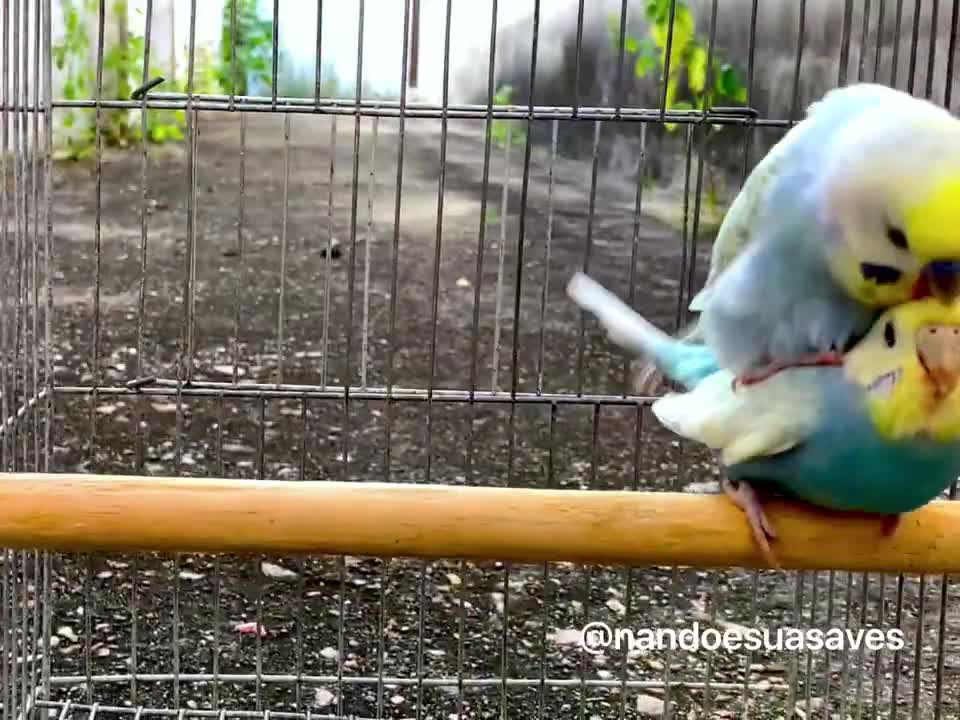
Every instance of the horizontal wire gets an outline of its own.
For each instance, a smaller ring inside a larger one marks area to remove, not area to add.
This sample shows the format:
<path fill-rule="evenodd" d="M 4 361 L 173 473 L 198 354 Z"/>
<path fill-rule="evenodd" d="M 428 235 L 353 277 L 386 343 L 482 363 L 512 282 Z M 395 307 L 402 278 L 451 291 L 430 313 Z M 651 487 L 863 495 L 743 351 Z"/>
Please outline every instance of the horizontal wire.
<path fill-rule="evenodd" d="M 441 118 L 445 115 L 451 119 L 488 119 L 550 120 L 554 119 L 696 124 L 705 122 L 717 125 L 752 125 L 768 127 L 788 127 L 796 123 L 788 119 L 760 118 L 753 108 L 714 108 L 704 113 L 698 110 L 662 112 L 654 108 L 624 108 L 553 106 L 497 105 L 490 111 L 486 105 L 468 104 L 407 103 L 404 107 L 389 101 L 351 101 L 329 100 L 319 102 L 296 98 L 277 98 L 276 105 L 269 98 L 236 97 L 234 103 L 229 96 L 175 95 L 152 94 L 144 100 L 53 100 L 52 108 L 92 109 L 96 108 L 127 109 L 186 109 L 243 112 L 326 114 L 397 117 Z M 46 108 L 27 104 L 0 105 L 0 111 L 15 112 L 44 112 Z"/>
<path fill-rule="evenodd" d="M 461 684 L 465 687 L 500 687 L 505 680 L 498 676 L 482 678 L 434 677 L 391 677 L 338 675 L 250 674 L 174 673 L 136 673 L 136 674 L 52 676 L 49 683 L 54 686 L 91 682 L 102 684 L 127 683 L 134 679 L 140 682 L 172 682 L 175 678 L 181 682 L 255 683 L 274 684 L 320 684 L 339 683 L 357 685 L 413 686 L 421 684 L 426 687 L 455 687 Z M 539 687 L 542 683 L 549 687 L 580 687 L 584 681 L 588 687 L 605 688 L 624 688 L 624 682 L 618 679 L 587 679 L 583 681 L 579 678 L 524 678 L 510 677 L 505 679 L 508 686 L 521 687 Z M 656 689 L 665 687 L 663 682 L 654 680 L 626 680 L 625 687 L 636 689 Z M 684 687 L 690 689 L 704 689 L 704 682 L 671 680 L 670 687 Z M 709 685 L 714 689 L 742 690 L 742 683 L 721 683 L 713 682 Z M 753 689 L 786 690 L 786 685 L 780 686 L 761 681 Z"/>
<path fill-rule="evenodd" d="M 96 394 L 98 398 L 136 395 L 199 397 L 229 397 L 255 399 L 343 399 L 348 393 L 351 400 L 393 401 L 402 402 L 456 402 L 583 405 L 610 405 L 629 406 L 649 404 L 657 398 L 642 396 L 596 394 L 536 393 L 531 392 L 489 391 L 459 389 L 453 390 L 435 389 L 430 392 L 423 389 L 349 386 L 346 390 L 343 386 L 244 384 L 195 382 L 178 388 L 173 384 L 133 389 L 123 386 L 63 386 L 54 388 L 54 395 L 84 396 Z"/>

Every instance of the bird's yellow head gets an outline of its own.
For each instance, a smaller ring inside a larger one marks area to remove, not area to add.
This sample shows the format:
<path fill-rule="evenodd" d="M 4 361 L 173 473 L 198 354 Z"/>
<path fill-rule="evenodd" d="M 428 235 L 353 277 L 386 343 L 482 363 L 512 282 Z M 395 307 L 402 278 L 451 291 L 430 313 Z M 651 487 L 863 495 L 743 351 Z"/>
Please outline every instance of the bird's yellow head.
<path fill-rule="evenodd" d="M 951 301 L 960 297 L 960 120 L 939 106 L 905 95 L 903 102 L 880 113 L 867 113 L 837 135 L 830 145 L 829 158 L 823 170 L 820 207 L 829 238 L 826 248 L 828 263 L 835 277 L 855 298 L 871 306 L 882 307 L 932 295 Z"/>
<path fill-rule="evenodd" d="M 881 315 L 868 333 L 847 355 L 844 361 L 844 371 L 848 378 L 866 389 L 868 409 L 875 426 L 882 436 L 892 440 L 925 435 L 939 441 L 960 440 L 960 303 L 945 304 L 934 298 L 925 298 L 893 307 Z"/>

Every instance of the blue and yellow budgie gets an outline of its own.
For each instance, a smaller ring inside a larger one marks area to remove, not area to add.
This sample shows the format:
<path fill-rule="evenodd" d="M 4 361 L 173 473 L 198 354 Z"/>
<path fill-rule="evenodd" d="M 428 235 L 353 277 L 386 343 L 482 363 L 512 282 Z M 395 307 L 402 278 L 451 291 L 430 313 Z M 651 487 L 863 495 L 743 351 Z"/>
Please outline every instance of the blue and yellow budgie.
<path fill-rule="evenodd" d="M 960 290 L 960 121 L 942 107 L 880 84 L 858 84 L 832 90 L 808 108 L 806 117 L 786 134 L 753 169 L 725 216 L 714 244 L 707 283 L 688 306 L 700 316 L 682 339 L 711 346 L 721 366 L 732 371 L 744 383 L 755 382 L 784 367 L 806 364 L 838 364 L 844 350 L 866 332 L 879 312 L 891 305 L 932 294 L 942 298 L 955 298 Z"/>
<path fill-rule="evenodd" d="M 918 508 L 942 493 L 960 473 L 960 303 L 946 304 L 933 296 L 900 304 L 883 312 L 862 339 L 846 353 L 842 365 L 786 368 L 755 384 L 737 384 L 734 373 L 721 367 L 707 345 L 682 342 L 658 330 L 610 292 L 580 272 L 568 284 L 568 295 L 583 309 L 595 315 L 614 342 L 629 351 L 649 356 L 664 375 L 687 388 L 686 392 L 667 395 L 653 402 L 652 411 L 668 429 L 720 451 L 727 473 L 723 489 L 744 510 L 757 541 L 772 564 L 777 565 L 768 543 L 775 535 L 753 488 L 771 489 L 823 508 L 884 515 L 884 533 L 891 532 L 899 515 Z"/>

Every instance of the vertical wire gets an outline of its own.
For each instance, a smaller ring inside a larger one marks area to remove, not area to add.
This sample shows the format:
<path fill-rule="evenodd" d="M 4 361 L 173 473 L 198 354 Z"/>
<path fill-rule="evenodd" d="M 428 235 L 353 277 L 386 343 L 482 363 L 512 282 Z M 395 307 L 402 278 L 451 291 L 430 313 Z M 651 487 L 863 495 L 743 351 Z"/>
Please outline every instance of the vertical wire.
<path fill-rule="evenodd" d="M 196 260 L 195 208 L 196 204 L 196 140 L 198 119 L 193 104 L 197 0 L 190 0 L 190 18 L 188 52 L 188 76 L 187 81 L 186 116 L 188 124 L 187 149 L 187 169 L 188 183 L 186 203 L 187 220 L 184 276 L 183 281 L 183 337 L 178 365 L 178 379 L 181 386 L 192 379 L 194 344 L 194 295 Z"/>
<path fill-rule="evenodd" d="M 44 366 L 44 380 L 47 392 L 44 428 L 44 472 L 50 472 L 50 459 L 52 452 L 50 440 L 53 421 L 53 374 L 50 354 L 51 326 L 53 310 L 52 259 L 50 254 L 53 232 L 53 180 L 51 176 L 53 160 L 53 75 L 52 10 L 50 0 L 43 0 L 44 116 L 44 220 L 45 224 L 44 241 L 44 270 L 45 302 L 43 342 Z M 50 552 L 43 552 L 43 655 L 40 669 L 43 698 L 50 698 L 51 628 L 53 623 L 52 588 L 50 573 Z M 0 183 L 6 185 L 6 178 L 0 174 Z M 1 344 L 0 352 L 6 352 Z"/>
<path fill-rule="evenodd" d="M 926 575 L 921 574 L 919 578 L 918 599 L 914 648 L 914 658 L 911 715 L 913 720 L 918 720 L 920 716 L 920 704 L 922 671 L 923 641 L 926 606 Z"/>
<path fill-rule="evenodd" d="M 842 650 L 841 685 L 840 699 L 841 705 L 841 713 L 845 713 L 848 701 L 848 690 L 850 663 L 849 654 L 849 650 L 845 645 Z M 847 580 L 844 601 L 844 627 L 849 627 L 851 619 L 853 588 L 853 573 L 846 572 Z"/>
<path fill-rule="evenodd" d="M 237 4 L 239 0 L 229 0 L 230 4 L 230 50 L 231 72 L 230 79 L 231 83 L 228 109 L 233 110 L 235 106 L 236 88 L 238 79 L 236 54 L 238 45 L 237 40 Z"/>
<path fill-rule="evenodd" d="M 863 19 L 862 24 L 860 46 L 858 57 L 858 72 L 857 76 L 858 82 L 862 82 L 864 78 L 869 35 L 869 22 L 871 11 L 871 4 L 870 0 L 864 0 Z M 879 36 L 877 42 L 879 46 Z"/>
<path fill-rule="evenodd" d="M 275 113 L 277 107 L 278 78 L 279 64 L 279 0 L 274 0 L 273 4 L 271 38 L 271 93 L 272 109 Z"/>
<path fill-rule="evenodd" d="M 43 0 L 43 43 L 45 99 L 44 136 L 44 188 L 45 202 L 44 267 L 45 283 L 44 346 L 45 383 L 47 392 L 44 431 L 44 472 L 50 472 L 51 444 L 51 426 L 53 422 L 53 376 L 50 349 L 51 342 L 52 302 L 51 246 L 52 242 L 52 117 L 53 113 L 52 70 L 52 10 L 50 0 Z M 43 698 L 50 698 L 52 601 L 51 567 L 50 552 L 43 552 L 43 651 L 41 673 Z M 5 184 L 5 178 L 0 174 L 0 183 Z M 0 353 L 5 353 L 5 349 L 0 344 Z"/>
<path fill-rule="evenodd" d="M 13 646 L 13 641 L 11 615 L 13 611 L 13 600 L 11 594 L 11 585 L 13 557 L 13 552 L 5 549 L 3 553 L 2 573 L 2 585 L 0 585 L 0 599 L 2 603 L 0 607 L 0 655 L 0 700 L 2 700 L 2 720 L 11 720 L 14 704 L 14 700 L 10 675 L 12 667 L 8 659 L 16 656 Z"/>
<path fill-rule="evenodd" d="M 893 661 L 892 678 L 890 688 L 890 720 L 895 720 L 898 708 L 897 704 L 899 692 L 899 685 L 901 669 L 901 649 L 896 649 L 893 654 Z M 897 578 L 896 599 L 895 615 L 897 628 L 902 630 L 903 610 L 903 602 L 905 578 L 903 574 L 899 574 Z"/>
<path fill-rule="evenodd" d="M 537 56 L 538 52 L 540 0 L 534 0 L 534 11 L 531 50 L 530 77 L 528 95 L 529 100 L 524 153 L 519 216 L 513 316 L 513 333 L 511 395 L 515 398 L 519 382 L 519 354 L 521 322 L 520 313 L 522 290 L 526 228 L 526 216 L 529 186 L 530 164 L 531 159 Z M 506 228 L 506 215 L 504 214 L 501 227 Z M 516 404 L 511 403 L 511 412 Z"/>
<path fill-rule="evenodd" d="M 857 650 L 858 665 L 859 671 L 857 674 L 856 687 L 856 718 L 862 717 L 863 707 L 863 681 L 866 673 L 865 660 L 865 652 L 862 644 Z M 867 615 L 869 600 L 869 573 L 861 573 L 861 580 L 860 613 L 858 620 L 858 627 L 862 630 L 866 630 Z"/>
<path fill-rule="evenodd" d="M 953 5 L 950 28 L 950 34 L 947 55 L 947 62 L 945 83 L 944 104 L 946 108 L 951 109 L 953 82 L 958 32 L 958 26 L 960 26 L 960 0 L 954 0 Z"/>
<path fill-rule="evenodd" d="M 879 699 L 880 687 L 881 657 L 882 650 L 879 648 L 874 652 L 872 686 L 871 719 L 877 720 L 879 710 L 880 698 Z M 879 580 L 878 625 L 885 624 L 886 618 L 886 575 L 881 573 Z"/>
<path fill-rule="evenodd" d="M 29 161 L 30 151 L 28 114 L 29 98 L 29 23 L 30 7 L 29 0 L 23 0 L 21 17 L 22 25 L 20 32 L 23 42 L 20 68 L 14 67 L 15 73 L 21 77 L 20 96 L 16 99 L 21 109 L 17 116 L 20 129 L 20 230 L 18 236 L 18 261 L 17 265 L 18 283 L 18 330 L 17 341 L 21 372 L 22 399 L 18 407 L 24 407 L 30 398 L 30 386 L 28 332 L 30 308 L 29 303 L 30 210 L 29 171 Z M 16 426 L 21 441 L 19 469 L 26 470 L 29 462 L 28 453 L 29 431 L 18 422 Z M 21 562 L 26 572 L 27 555 L 21 551 Z M 21 620 L 26 617 L 26 607 L 21 614 Z M 25 636 L 21 633 L 21 643 L 25 643 Z M 21 672 L 21 682 L 26 679 Z M 22 688 L 26 694 L 26 684 Z"/>
<path fill-rule="evenodd" d="M 53 113 L 52 98 L 52 68 L 51 13 L 50 0 L 43 1 L 44 90 L 44 220 L 45 224 L 44 243 L 44 274 L 45 296 L 44 327 L 44 375 L 46 391 L 44 433 L 44 472 L 50 472 L 50 460 L 52 452 L 51 439 L 53 416 L 53 376 L 50 350 L 52 331 L 52 275 L 51 271 L 52 217 L 52 117 Z M 44 565 L 46 573 L 49 563 L 49 553 L 44 553 Z M 48 669 L 47 658 L 48 652 L 44 652 L 44 669 Z M 0 173 L 0 184 L 5 184 L 5 177 Z M 0 379 L 0 390 L 4 386 Z"/>
<path fill-rule="evenodd" d="M 359 189 L 359 161 L 361 130 L 361 115 L 357 112 L 354 117 L 354 125 L 349 236 L 350 240 L 348 267 L 347 313 L 346 324 L 346 345 L 344 357 L 344 370 L 343 385 L 345 390 L 344 403 L 344 478 L 347 479 L 348 458 L 348 445 L 350 433 L 349 394 L 352 373 L 351 368 L 353 341 L 354 298 L 356 271 L 357 220 Z M 355 95 L 355 104 L 360 105 L 362 94 L 365 0 L 359 0 L 357 42 L 358 50 Z"/>
<path fill-rule="evenodd" d="M 700 149 L 698 153 L 696 187 L 694 197 L 694 211 L 692 232 L 690 238 L 689 260 L 686 277 L 681 279 L 679 291 L 682 297 L 686 292 L 684 304 L 686 308 L 693 295 L 693 286 L 697 265 L 697 246 L 699 231 L 705 162 L 709 140 L 710 125 L 699 124 L 695 127 L 700 131 Z M 703 100 L 700 110 L 705 120 L 708 109 L 706 100 L 712 95 L 713 81 L 714 54 L 716 39 L 718 7 L 718 0 L 712 0 L 711 5 L 710 28 L 707 47 L 706 78 Z M 686 317 L 689 321 L 690 312 L 686 311 Z"/>
<path fill-rule="evenodd" d="M 449 76 L 450 42 L 452 11 L 452 1 L 447 0 L 446 9 L 444 47 L 441 131 L 439 155 L 439 173 L 437 195 L 437 217 L 433 256 L 431 294 L 431 324 L 429 375 L 427 391 L 426 424 L 426 476 L 429 483 L 432 464 L 433 445 L 432 441 L 433 419 L 433 392 L 435 388 L 437 357 L 440 268 L 442 245 L 444 198 L 445 194 L 448 129 Z"/>
<path fill-rule="evenodd" d="M 9 239 L 8 213 L 8 177 L 7 173 L 8 155 L 7 149 L 11 140 L 9 129 L 15 116 L 15 101 L 9 93 L 9 68 L 7 60 L 10 53 L 10 3 L 4 2 L 2 6 L 2 32 L 0 32 L 0 50 L 3 61 L 0 65 L 0 92 L 4 100 L 3 109 L 0 113 L 0 192 L 0 280 L 2 287 L 0 294 L 0 405 L 3 419 L 9 417 L 8 364 L 8 328 L 7 324 L 8 280 L 8 264 L 7 251 Z M 0 452 L 3 468 L 7 469 L 7 450 L 8 440 L 5 433 L 0 439 Z M 5 696 L 8 684 L 4 681 L 0 697 L 4 698 L 4 720 L 9 712 Z M 7 669 L 5 661 L 2 666 L 5 673 Z"/>
<path fill-rule="evenodd" d="M 592 408 L 590 459 L 590 473 L 589 488 L 593 490 L 598 489 L 596 480 L 598 461 L 598 442 L 601 408 L 601 404 L 594 404 Z M 588 691 L 586 684 L 586 678 L 588 657 L 586 653 L 581 653 L 579 668 L 580 691 L 579 696 L 579 720 L 586 720 L 587 716 L 586 711 Z M 593 579 L 592 566 L 586 563 L 583 567 L 585 588 L 583 602 L 584 626 L 588 626 L 591 621 L 590 616 Z M 669 717 L 669 695 L 665 697 L 666 704 L 666 717 Z"/>
<path fill-rule="evenodd" d="M 400 112 L 398 120 L 398 138 L 396 188 L 394 203 L 394 214 L 390 263 L 391 270 L 388 342 L 387 353 L 387 395 L 391 395 L 395 380 L 395 358 L 397 346 L 397 333 L 396 329 L 399 283 L 400 217 L 401 211 L 404 161 L 408 51 L 410 16 L 410 0 L 405 0 L 404 13 L 400 86 Z M 390 482 L 392 455 L 392 439 L 394 403 L 388 396 L 385 406 L 384 481 Z M 378 706 L 382 713 L 382 701 L 383 687 L 378 690 Z M 389 569 L 384 566 L 384 576 Z M 378 664 L 382 666 L 382 657 Z"/>
<path fill-rule="evenodd" d="M 853 19 L 853 0 L 845 0 L 844 9 L 844 13 L 842 21 L 840 56 L 838 66 L 838 77 L 837 84 L 841 86 L 845 85 L 847 81 L 847 77 L 849 60 L 850 42 Z"/>
<path fill-rule="evenodd" d="M 297 712 L 302 712 L 303 708 L 304 631 L 305 619 L 305 577 L 307 566 L 307 559 L 301 556 L 298 560 L 296 611 L 296 648 L 295 657 L 296 671 L 295 700 Z M 307 443 L 309 428 L 309 398 L 305 393 L 300 402 L 301 440 L 298 475 L 298 480 L 302 482 L 306 481 Z"/>
<path fill-rule="evenodd" d="M 96 63 L 95 100 L 95 209 L 94 242 L 95 264 L 93 321 L 92 338 L 92 370 L 94 391 L 91 395 L 90 408 L 90 432 L 89 457 L 91 461 L 95 461 L 97 444 L 97 425 L 95 408 L 97 401 L 97 389 L 101 383 L 100 360 L 101 267 L 102 263 L 101 246 L 102 182 L 102 112 L 101 105 L 103 89 L 104 43 L 105 0 L 99 0 L 98 6 L 97 57 Z"/>
<path fill-rule="evenodd" d="M 947 637 L 947 608 L 951 578 L 949 574 L 943 574 L 941 578 L 940 593 L 940 603 L 938 625 L 938 640 L 935 685 L 934 714 L 934 720 L 940 720 L 943 700 L 943 679 L 946 641 Z M 948 498 L 955 502 L 957 493 L 957 483 L 955 480 L 950 486 Z"/>
<path fill-rule="evenodd" d="M 638 492 L 640 485 L 640 479 L 643 456 L 641 439 L 643 435 L 643 404 L 637 402 L 635 409 L 633 455 L 633 468 L 631 490 Z M 626 720 L 627 684 L 629 653 L 624 653 L 620 669 L 620 697 L 619 720 Z M 634 568 L 628 567 L 625 571 L 626 577 L 625 600 L 625 618 L 631 618 L 630 611 L 634 587 Z"/>
<path fill-rule="evenodd" d="M 334 224 L 333 220 L 337 125 L 337 114 L 330 114 L 330 159 L 328 181 L 327 223 L 328 230 L 326 251 L 324 255 L 324 273 L 323 294 L 324 298 L 322 328 L 321 384 L 325 388 L 327 384 L 328 370 L 331 289 L 332 283 L 332 260 L 334 237 Z M 350 383 L 346 378 L 344 384 Z"/>
<path fill-rule="evenodd" d="M 800 79 L 805 39 L 806 11 L 806 0 L 800 0 L 798 16 L 797 43 L 794 67 L 794 73 L 792 89 L 792 98 L 790 116 L 790 120 L 794 122 L 798 120 L 799 111 Z M 846 74 L 846 62 L 842 61 L 841 65 L 844 81 Z M 845 24 L 845 37 L 849 43 L 849 31 L 848 24 Z"/>
<path fill-rule="evenodd" d="M 244 254 L 244 227 L 246 168 L 246 113 L 240 113 L 239 144 L 239 178 L 237 204 L 237 263 L 238 269 L 235 275 L 234 298 L 234 312 L 232 342 L 232 381 L 235 386 L 239 380 L 239 365 L 241 322 L 242 298 L 245 290 L 246 260 Z"/>
<path fill-rule="evenodd" d="M 825 623 L 827 627 L 833 627 L 833 619 L 835 608 L 835 595 L 836 575 L 835 571 L 831 570 L 828 572 L 827 589 L 827 605 Z M 823 689 L 824 707 L 829 707 L 830 694 L 831 690 L 831 652 L 829 648 L 825 648 L 824 652 Z"/>
<path fill-rule="evenodd" d="M 285 304 L 287 273 L 288 238 L 289 201 L 291 120 L 289 113 L 284 113 L 284 135 L 282 207 L 280 260 L 280 281 L 277 318 L 277 345 L 278 363 L 276 376 L 278 384 L 282 384 L 284 380 L 285 338 L 286 303 Z"/>
<path fill-rule="evenodd" d="M 87 704 L 92 704 L 94 687 L 92 676 L 92 668 L 91 649 L 93 640 L 92 631 L 93 600 L 92 595 L 92 556 L 84 555 L 84 576 L 82 586 L 83 598 L 82 602 L 83 614 L 83 642 L 85 685 L 85 695 Z"/>
<path fill-rule="evenodd" d="M 875 54 L 873 76 L 873 81 L 878 83 L 880 63 L 882 55 L 882 50 L 884 42 L 884 24 L 885 18 L 886 0 L 879 0 L 876 40 Z"/>
<path fill-rule="evenodd" d="M 581 67 L 584 21 L 584 0 L 579 0 L 578 5 L 574 66 L 573 103 L 573 114 L 574 120 L 578 116 L 581 100 L 580 93 Z M 536 22 L 533 27 L 536 28 Z M 530 102 L 533 102 L 532 97 Z"/>
<path fill-rule="evenodd" d="M 911 42 L 910 55 L 908 69 L 907 92 L 911 94 L 914 92 L 915 72 L 916 72 L 920 17 L 922 8 L 922 0 L 915 0 L 913 22 L 911 32 Z"/>
<path fill-rule="evenodd" d="M 499 239 L 497 245 L 497 274 L 495 292 L 494 325 L 491 390 L 495 392 L 500 390 L 499 378 L 500 362 L 502 314 L 502 301 L 505 267 L 505 259 L 507 240 L 506 228 L 508 215 L 508 201 L 510 184 L 512 133 L 513 123 L 508 121 L 506 125 L 504 152 L 503 179 L 501 185 L 500 228 Z"/>
<path fill-rule="evenodd" d="M 643 203 L 643 187 L 646 175 L 647 151 L 646 147 L 647 123 L 640 123 L 640 151 L 638 159 L 638 163 L 633 215 L 633 224 L 631 240 L 631 246 L 630 263 L 628 275 L 628 305 L 634 308 L 636 301 L 637 279 L 637 268 L 640 251 L 640 225 Z M 630 383 L 630 358 L 624 358 L 623 365 L 623 395 L 632 394 L 633 390 Z"/>
<path fill-rule="evenodd" d="M 140 236 L 140 275 L 138 287 L 135 374 L 136 378 L 144 377 L 145 325 L 145 313 L 147 289 L 148 247 L 148 178 L 149 170 L 147 93 L 143 93 L 141 104 L 141 179 Z M 134 420 L 136 424 L 136 461 L 138 474 L 143 474 L 146 450 L 144 412 L 144 398 L 142 394 L 138 394 L 134 402 Z M 149 79 L 153 13 L 153 0 L 147 0 L 145 14 L 143 69 L 140 82 L 145 86 Z M 136 694 L 135 677 L 131 679 L 132 697 Z"/>
<path fill-rule="evenodd" d="M 670 0 L 667 35 L 666 40 L 663 58 L 663 83 L 662 87 L 659 120 L 662 124 L 665 120 L 665 116 L 667 109 L 667 100 L 672 57 L 677 0 Z"/>
<path fill-rule="evenodd" d="M 469 390 L 471 399 L 469 427 L 471 434 L 468 440 L 468 447 L 472 440 L 472 432 L 475 409 L 472 400 L 477 384 L 479 349 L 479 329 L 480 303 L 487 222 L 486 217 L 489 186 L 490 164 L 493 118 L 494 78 L 496 50 L 498 0 L 491 0 L 491 25 L 488 54 L 487 101 L 487 111 L 484 128 L 484 145 L 480 205 L 480 214 L 474 278 L 474 292 L 471 337 L 471 359 L 469 383 Z M 499 317 L 495 314 L 495 335 L 498 331 Z M 496 361 L 493 365 L 496 374 Z M 506 218 L 501 218 L 501 222 L 505 222 Z M 468 450 L 468 458 L 472 456 Z"/>
<path fill-rule="evenodd" d="M 213 710 L 219 710 L 220 700 L 220 642 L 222 581 L 221 572 L 221 559 L 219 554 L 215 554 L 213 560 L 213 571 L 214 579 L 213 598 L 214 614 L 212 632 L 212 646 L 211 650 L 212 660 L 212 673 L 211 701 Z M 216 451 L 216 464 L 218 477 L 225 477 L 223 454 L 223 433 L 225 418 L 225 406 L 224 397 L 221 392 L 217 399 L 217 428 Z"/>
<path fill-rule="evenodd" d="M 39 161 L 40 153 L 40 73 L 41 63 L 40 48 L 41 44 L 40 25 L 40 0 L 34 1 L 33 45 L 34 52 L 32 134 L 31 150 L 32 164 L 31 172 L 32 180 L 31 190 L 33 210 L 33 235 L 31 256 L 32 332 L 30 345 L 32 377 L 31 398 L 37 398 L 40 391 L 40 365 L 38 356 L 40 308 L 39 270 L 40 264 L 40 175 Z M 33 426 L 32 436 L 33 450 L 33 470 L 38 473 L 41 469 L 40 456 L 41 445 L 40 420 L 40 403 L 32 406 Z M 34 567 L 36 583 L 38 584 L 39 569 L 36 563 Z M 34 608 L 35 629 L 38 609 L 36 602 Z"/>
<path fill-rule="evenodd" d="M 554 179 L 559 121 L 554 119 L 551 123 L 551 146 L 548 170 L 547 205 L 547 224 L 545 238 L 545 254 L 540 303 L 539 326 L 539 337 L 537 363 L 537 395 L 541 394 L 543 390 L 543 383 L 545 356 L 546 305 L 549 294 L 549 282 L 551 262 L 554 209 Z"/>
<path fill-rule="evenodd" d="M 543 720 L 545 714 L 547 673 L 546 660 L 546 649 L 548 640 L 547 631 L 549 618 L 550 598 L 548 591 L 551 580 L 549 563 L 545 561 L 542 565 L 542 585 L 541 606 L 539 667 L 537 709 L 537 716 L 539 720 Z M 550 402 L 548 437 L 548 451 L 546 473 L 546 489 L 550 491 L 555 485 L 555 447 L 558 406 L 557 402 Z"/>
<path fill-rule="evenodd" d="M 619 121 L 623 102 L 623 69 L 625 49 L 626 26 L 628 7 L 628 0 L 621 0 L 618 31 L 617 60 L 614 90 L 615 118 Z"/>
<path fill-rule="evenodd" d="M 903 0 L 897 0 L 895 18 L 894 43 L 890 79 L 889 83 L 891 87 L 896 87 L 896 82 L 899 59 L 899 54 L 901 34 Z M 919 3 L 919 0 L 914 1 Z"/>
<path fill-rule="evenodd" d="M 804 678 L 804 686 L 805 692 L 804 697 L 805 711 L 808 717 L 811 715 L 812 709 L 811 709 L 813 685 L 813 654 L 809 649 L 805 651 L 806 659 Z M 816 627 L 816 623 L 818 607 L 819 572 L 813 571 L 810 576 L 811 582 L 811 590 L 809 624 L 810 627 Z"/>
<path fill-rule="evenodd" d="M 363 271 L 363 295 L 361 349 L 361 387 L 367 389 L 367 377 L 369 358 L 369 309 L 371 262 L 371 247 L 374 242 L 374 197 L 376 190 L 376 154 L 380 117 L 375 115 L 372 119 L 372 131 L 370 155 L 370 165 L 368 177 L 367 228 L 367 234 L 364 244 Z"/>
<path fill-rule="evenodd" d="M 934 68 L 936 55 L 938 27 L 939 5 L 939 0 L 932 0 L 931 21 L 929 46 L 925 88 L 925 98 L 932 99 L 933 91 Z"/>
<path fill-rule="evenodd" d="M 322 33 L 323 27 L 322 23 L 323 11 L 323 0 L 317 0 L 317 15 L 316 38 L 315 54 L 316 58 L 315 74 L 314 103 L 315 107 L 319 106 L 320 102 L 322 79 Z"/>
<path fill-rule="evenodd" d="M 589 273 L 593 242 L 593 234 L 594 216 L 598 175 L 598 165 L 601 128 L 601 121 L 594 121 L 594 132 L 591 171 L 591 177 L 584 257 L 582 269 L 585 274 Z M 578 395 L 583 395 L 583 377 L 585 353 L 586 325 L 586 311 L 580 311 L 579 336 L 577 351 L 577 377 L 576 386 Z"/>
<path fill-rule="evenodd" d="M 22 5 L 17 8 L 21 10 L 20 23 L 15 23 L 14 28 L 23 40 L 20 63 L 14 63 L 14 74 L 20 85 L 14 99 L 20 109 L 15 118 L 19 132 L 19 141 L 15 148 L 18 158 L 18 201 L 17 210 L 19 218 L 17 237 L 17 316 L 16 357 L 20 370 L 21 399 L 17 405 L 22 408 L 29 399 L 28 350 L 27 346 L 28 290 L 27 260 L 29 252 L 29 159 L 29 127 L 27 122 L 29 49 L 29 0 L 23 0 Z M 27 452 L 28 434 L 18 421 L 15 426 L 15 436 L 22 440 L 22 448 L 15 447 L 15 452 L 19 449 L 19 461 L 15 469 L 23 470 L 27 469 Z M 25 569 L 25 556 L 21 551 L 20 557 Z"/>

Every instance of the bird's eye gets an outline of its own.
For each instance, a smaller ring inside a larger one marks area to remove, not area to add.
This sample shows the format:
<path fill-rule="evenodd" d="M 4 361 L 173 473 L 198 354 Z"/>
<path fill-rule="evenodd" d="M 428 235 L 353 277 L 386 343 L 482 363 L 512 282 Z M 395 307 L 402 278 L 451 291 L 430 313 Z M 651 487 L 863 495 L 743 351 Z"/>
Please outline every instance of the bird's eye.
<path fill-rule="evenodd" d="M 908 245 L 905 233 L 899 228 L 888 226 L 887 233 L 888 240 L 896 247 L 902 249 L 907 249 Z"/>
<path fill-rule="evenodd" d="M 894 347 L 896 340 L 896 333 L 892 322 L 888 321 L 884 327 L 884 341 L 887 347 L 890 348 Z"/>

